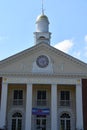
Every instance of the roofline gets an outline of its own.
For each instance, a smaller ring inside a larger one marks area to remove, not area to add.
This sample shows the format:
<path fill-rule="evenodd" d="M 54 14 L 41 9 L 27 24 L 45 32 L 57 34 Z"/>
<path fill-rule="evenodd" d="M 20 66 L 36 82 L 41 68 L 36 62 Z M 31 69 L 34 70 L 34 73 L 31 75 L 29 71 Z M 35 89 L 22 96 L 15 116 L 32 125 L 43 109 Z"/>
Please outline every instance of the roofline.
<path fill-rule="evenodd" d="M 11 56 L 0 61 L 0 65 L 5 64 L 6 62 L 6 64 L 10 62 L 15 59 L 15 61 L 18 57 L 23 56 L 24 56 L 29 52 L 32 52 L 34 50 L 37 50 L 37 48 L 41 46 L 45 47 L 46 45 L 46 49 L 47 48 L 51 50 L 57 54 L 58 55 L 64 56 L 66 58 L 76 63 L 84 66 L 87 67 L 87 63 L 84 62 L 70 55 L 65 53 L 58 49 L 48 44 L 44 43 L 40 43 L 38 44 L 37 44 L 29 48 L 22 51 Z M 33 53 L 29 53 L 31 54 Z M 35 49 L 35 48 L 36 48 L 36 49 Z"/>

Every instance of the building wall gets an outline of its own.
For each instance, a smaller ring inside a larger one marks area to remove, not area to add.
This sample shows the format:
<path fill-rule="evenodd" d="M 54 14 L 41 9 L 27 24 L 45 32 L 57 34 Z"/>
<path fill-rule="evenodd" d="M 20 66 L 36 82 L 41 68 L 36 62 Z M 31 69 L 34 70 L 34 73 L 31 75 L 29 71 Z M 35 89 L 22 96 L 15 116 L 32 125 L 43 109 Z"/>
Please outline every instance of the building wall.
<path fill-rule="evenodd" d="M 59 84 L 58 86 L 57 84 L 57 123 L 58 121 L 57 126 L 57 128 L 60 129 L 60 117 L 62 113 L 67 113 L 69 114 L 71 118 L 71 122 L 72 128 L 71 130 L 75 130 L 76 126 L 76 85 L 70 85 L 62 84 L 64 85 Z M 27 85 L 25 84 L 8 84 L 8 89 L 7 106 L 7 113 L 6 120 L 8 128 L 8 130 L 12 130 L 10 129 L 11 123 L 11 118 L 13 113 L 18 111 L 19 112 L 23 115 L 23 130 L 25 129 L 25 123 L 26 107 L 26 101 Z M 47 130 L 50 130 L 51 128 L 51 117 L 52 119 L 51 115 L 51 84 L 32 84 L 32 108 L 49 108 L 50 110 L 50 114 L 48 115 L 47 116 Z M 37 94 L 37 90 L 46 90 L 47 92 L 47 105 L 45 106 L 39 106 L 36 104 Z M 17 90 L 16 89 L 20 90 L 21 88 L 23 91 L 23 105 L 18 105 L 14 106 L 12 103 L 13 95 L 13 90 Z M 60 106 L 60 92 L 62 91 L 70 91 L 70 98 L 71 96 L 70 101 L 70 106 Z M 35 128 L 35 121 L 36 115 L 33 115 L 32 113 L 32 130 L 35 130 L 36 126 Z M 87 117 L 86 119 L 86 115 L 84 118 L 85 122 L 84 122 L 85 124 Z M 86 87 L 83 87 L 83 91 L 84 89 Z M 87 129 L 86 125 L 85 128 L 86 126 L 85 130 L 87 130 L 86 127 Z M 84 107 L 85 111 L 87 110 Z M 84 90 L 83 93 L 84 95 Z"/>
<path fill-rule="evenodd" d="M 2 77 L 0 77 L 0 106 L 1 104 L 1 96 L 2 84 Z"/>
<path fill-rule="evenodd" d="M 87 130 L 87 79 L 82 79 L 82 88 L 83 102 L 83 120 L 84 130 Z"/>
<path fill-rule="evenodd" d="M 60 129 L 60 117 L 62 113 L 66 113 L 70 115 L 71 119 L 71 130 L 75 130 L 76 126 L 76 95 L 75 97 L 76 91 L 76 86 L 74 85 L 58 85 L 57 94 L 57 100 L 58 98 L 57 103 L 57 108 L 58 122 L 58 129 Z M 65 106 L 61 106 L 60 103 L 60 92 L 62 91 L 69 91 L 70 93 L 70 106 L 66 106 L 65 104 Z"/>
<path fill-rule="evenodd" d="M 70 115 L 71 119 L 71 123 L 72 129 L 70 130 L 75 130 L 76 126 L 76 86 L 74 85 L 57 85 L 57 122 L 58 122 L 57 124 L 57 128 L 60 129 L 60 117 L 62 113 L 66 113 Z M 41 84 L 34 84 L 33 87 L 33 95 L 32 99 L 33 97 L 32 106 L 34 108 L 50 108 L 50 113 L 51 111 L 51 85 Z M 36 96 L 37 90 L 46 90 L 47 92 L 47 102 L 48 100 L 47 106 L 42 106 L 44 107 L 38 106 L 36 104 Z M 60 106 L 60 92 L 63 91 L 70 91 L 70 106 Z M 47 116 L 47 130 L 50 130 L 51 128 L 51 112 L 50 115 Z M 35 120 L 36 116 L 34 115 L 32 115 L 32 124 L 35 124 Z M 32 130 L 35 130 L 35 125 L 32 125 Z"/>
<path fill-rule="evenodd" d="M 12 116 L 15 112 L 20 112 L 22 115 L 22 121 L 23 125 L 22 126 L 24 130 L 25 128 L 25 119 L 26 105 L 26 85 L 24 84 L 9 84 L 8 87 L 8 93 L 7 108 L 7 113 L 6 122 L 8 130 L 11 130 L 11 126 Z M 21 105 L 14 105 L 13 102 L 13 91 L 16 90 L 23 90 L 23 104 Z"/>
<path fill-rule="evenodd" d="M 33 97 L 32 104 L 32 108 L 42 108 L 40 109 L 46 108 L 50 109 L 50 114 L 46 116 L 47 122 L 47 130 L 50 130 L 51 128 L 51 85 L 41 84 L 34 84 L 33 87 L 33 95 L 32 99 Z M 36 100 L 37 102 L 37 90 L 46 90 L 47 94 L 47 103 L 44 107 L 44 105 L 41 106 L 37 105 Z M 35 118 L 36 120 L 36 115 L 32 115 L 32 130 L 35 130 L 36 128 L 35 123 L 36 125 Z M 34 124 L 34 125 L 33 126 L 33 124 Z"/>

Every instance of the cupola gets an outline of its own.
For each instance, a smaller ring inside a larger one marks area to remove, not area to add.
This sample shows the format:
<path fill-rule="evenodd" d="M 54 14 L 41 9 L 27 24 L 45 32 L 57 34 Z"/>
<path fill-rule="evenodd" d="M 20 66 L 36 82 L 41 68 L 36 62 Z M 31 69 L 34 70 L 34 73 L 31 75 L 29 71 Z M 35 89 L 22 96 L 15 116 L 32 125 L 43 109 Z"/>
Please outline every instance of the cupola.
<path fill-rule="evenodd" d="M 51 33 L 49 31 L 49 21 L 47 16 L 43 13 L 37 17 L 36 20 L 36 32 L 34 32 L 35 45 L 36 44 L 43 43 L 50 44 Z"/>
<path fill-rule="evenodd" d="M 38 16 L 36 20 L 36 32 L 48 32 L 49 30 L 49 21 L 47 16 L 43 14 L 42 14 Z"/>

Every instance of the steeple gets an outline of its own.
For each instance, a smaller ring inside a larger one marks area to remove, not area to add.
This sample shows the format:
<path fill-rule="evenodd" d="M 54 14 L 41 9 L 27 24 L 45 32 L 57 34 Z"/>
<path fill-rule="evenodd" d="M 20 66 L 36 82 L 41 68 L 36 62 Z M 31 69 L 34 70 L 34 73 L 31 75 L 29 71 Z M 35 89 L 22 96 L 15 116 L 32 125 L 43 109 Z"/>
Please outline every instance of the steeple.
<path fill-rule="evenodd" d="M 51 33 L 49 31 L 49 22 L 48 18 L 44 13 L 43 4 L 43 0 L 42 1 L 42 14 L 37 17 L 36 22 L 36 32 L 34 32 L 35 44 L 43 43 L 50 44 Z"/>
<path fill-rule="evenodd" d="M 42 14 L 44 14 L 43 2 L 43 0 L 42 1 Z"/>

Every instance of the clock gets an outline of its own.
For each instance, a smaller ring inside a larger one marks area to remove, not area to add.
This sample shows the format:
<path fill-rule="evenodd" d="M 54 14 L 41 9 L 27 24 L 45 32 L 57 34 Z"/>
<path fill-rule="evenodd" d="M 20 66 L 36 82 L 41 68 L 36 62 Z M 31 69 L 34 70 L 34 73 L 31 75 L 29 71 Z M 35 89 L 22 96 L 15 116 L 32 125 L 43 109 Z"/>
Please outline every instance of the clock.
<path fill-rule="evenodd" d="M 49 62 L 49 61 L 48 57 L 44 55 L 41 55 L 37 58 L 36 63 L 40 68 L 44 68 L 48 66 Z"/>

